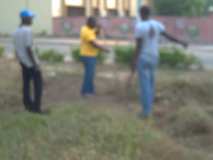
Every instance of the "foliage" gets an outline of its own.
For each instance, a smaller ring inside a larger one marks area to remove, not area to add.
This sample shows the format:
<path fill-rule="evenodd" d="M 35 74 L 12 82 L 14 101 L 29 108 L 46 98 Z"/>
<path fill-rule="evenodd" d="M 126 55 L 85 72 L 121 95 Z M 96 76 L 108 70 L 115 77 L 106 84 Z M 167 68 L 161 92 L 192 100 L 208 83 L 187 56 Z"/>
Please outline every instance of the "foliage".
<path fill-rule="evenodd" d="M 133 56 L 134 48 L 134 47 L 130 45 L 128 46 L 117 46 L 114 48 L 115 58 L 116 62 L 123 64 L 130 64 Z"/>
<path fill-rule="evenodd" d="M 71 54 L 71 55 L 75 61 L 79 62 L 80 60 L 81 62 L 80 48 L 79 47 L 72 49 Z M 98 62 L 103 63 L 104 62 L 106 58 L 104 54 L 105 53 L 99 52 L 97 58 Z"/>
<path fill-rule="evenodd" d="M 64 58 L 63 54 L 51 49 L 49 50 L 44 51 L 39 54 L 39 59 L 46 62 L 54 63 L 58 63 L 63 62 Z"/>
<path fill-rule="evenodd" d="M 158 14 L 162 15 L 177 16 L 199 16 L 203 15 L 205 8 L 205 6 L 207 2 L 207 0 L 172 0 L 154 0 L 155 7 Z"/>
<path fill-rule="evenodd" d="M 161 48 L 160 51 L 160 65 L 162 66 L 166 66 L 171 68 L 184 69 L 188 69 L 193 65 L 200 65 L 200 62 L 195 56 L 187 54 L 184 50 L 177 48 L 174 47 L 170 48 Z"/>
<path fill-rule="evenodd" d="M 0 57 L 2 57 L 4 53 L 4 47 L 1 47 L 0 45 Z"/>
<path fill-rule="evenodd" d="M 213 2 L 213 0 L 207 0 L 206 4 L 205 5 L 205 15 L 208 15 L 209 12 L 212 12 Z"/>
<path fill-rule="evenodd" d="M 187 32 L 191 39 L 195 40 L 195 39 L 199 37 L 200 33 L 199 28 L 196 26 L 189 26 L 191 27 L 187 28 Z"/>
<path fill-rule="evenodd" d="M 183 50 L 178 48 L 172 47 L 168 47 L 170 48 L 164 48 L 160 49 L 160 65 L 176 69 L 189 69 L 192 65 L 196 65 L 200 67 L 200 61 L 194 56 L 188 54 Z M 132 59 L 133 54 L 134 50 L 133 46 L 118 46 L 114 48 L 115 53 L 116 61 L 117 62 L 121 64 L 129 65 Z"/>

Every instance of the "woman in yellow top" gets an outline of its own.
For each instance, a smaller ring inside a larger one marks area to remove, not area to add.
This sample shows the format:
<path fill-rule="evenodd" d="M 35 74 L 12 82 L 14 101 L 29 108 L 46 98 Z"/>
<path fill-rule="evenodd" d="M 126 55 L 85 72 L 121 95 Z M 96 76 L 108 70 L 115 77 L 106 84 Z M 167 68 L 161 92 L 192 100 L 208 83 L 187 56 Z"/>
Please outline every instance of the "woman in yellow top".
<path fill-rule="evenodd" d="M 97 38 L 97 26 L 96 19 L 93 17 L 89 17 L 85 26 L 82 27 L 80 35 L 81 43 L 80 51 L 82 63 L 83 63 L 85 72 L 84 73 L 84 80 L 82 85 L 81 94 L 81 95 L 85 97 L 96 94 L 95 93 L 94 80 L 96 68 L 96 64 L 98 52 L 101 50 L 102 51 L 108 51 L 107 49 L 101 46 L 96 42 Z"/>

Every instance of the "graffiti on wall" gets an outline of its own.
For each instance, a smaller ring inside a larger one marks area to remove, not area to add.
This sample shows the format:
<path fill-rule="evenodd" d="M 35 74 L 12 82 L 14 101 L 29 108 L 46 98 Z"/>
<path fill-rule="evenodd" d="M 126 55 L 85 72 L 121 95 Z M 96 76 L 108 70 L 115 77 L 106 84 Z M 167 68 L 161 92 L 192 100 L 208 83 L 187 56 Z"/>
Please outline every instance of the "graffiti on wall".
<path fill-rule="evenodd" d="M 193 42 L 201 42 L 205 43 L 206 42 L 213 43 L 213 32 L 210 32 L 211 28 L 213 28 L 213 23 L 212 19 L 213 17 L 209 16 L 211 17 L 200 17 L 196 18 L 196 17 L 191 18 L 183 17 L 156 17 L 157 19 L 165 24 L 168 31 L 169 32 L 178 37 Z M 132 39 L 133 37 L 134 28 L 135 20 L 131 18 L 122 18 L 116 17 L 118 18 L 100 18 L 99 21 L 103 29 L 106 36 L 106 37 L 111 38 Z M 84 25 L 86 20 L 85 17 L 65 17 L 67 18 L 55 19 L 53 20 L 54 26 L 54 32 L 56 35 L 65 36 L 79 36 L 81 26 Z"/>
<path fill-rule="evenodd" d="M 200 35 L 200 31 L 198 27 L 195 25 L 191 25 L 193 26 L 189 26 L 186 31 L 186 32 L 191 39 L 193 40 L 197 40 L 198 39 Z"/>

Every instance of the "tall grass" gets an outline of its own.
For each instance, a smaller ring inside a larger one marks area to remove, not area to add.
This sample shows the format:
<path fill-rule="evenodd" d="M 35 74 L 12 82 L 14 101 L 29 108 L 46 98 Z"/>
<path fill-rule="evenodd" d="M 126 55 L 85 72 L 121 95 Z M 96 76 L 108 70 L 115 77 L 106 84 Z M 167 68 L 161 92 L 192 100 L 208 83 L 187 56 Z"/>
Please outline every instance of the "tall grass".
<path fill-rule="evenodd" d="M 17 114 L 9 113 L 0 113 L 0 157 L 4 160 L 76 160 L 139 160 L 143 159 L 156 160 L 192 160 L 192 155 L 190 154 L 185 155 L 180 146 L 173 141 L 162 134 L 158 131 L 144 126 L 143 122 L 133 117 L 128 116 L 128 113 L 120 113 L 117 111 L 107 111 L 86 109 L 85 106 L 80 107 L 76 106 L 61 106 L 60 108 L 53 111 L 51 115 L 47 116 L 32 115 L 27 113 L 21 113 Z"/>
<path fill-rule="evenodd" d="M 4 52 L 4 47 L 0 46 L 0 58 L 3 56 Z"/>

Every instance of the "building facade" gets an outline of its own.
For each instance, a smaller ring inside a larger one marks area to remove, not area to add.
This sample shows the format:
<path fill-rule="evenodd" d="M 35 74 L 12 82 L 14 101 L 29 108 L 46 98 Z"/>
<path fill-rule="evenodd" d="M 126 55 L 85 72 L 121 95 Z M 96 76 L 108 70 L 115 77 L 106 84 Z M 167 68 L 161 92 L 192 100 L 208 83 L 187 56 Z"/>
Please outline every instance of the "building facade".
<path fill-rule="evenodd" d="M 16 29 L 20 22 L 19 13 L 21 9 L 28 8 L 32 10 L 32 11 L 36 13 L 36 16 L 33 28 L 34 33 L 39 34 L 55 34 L 54 26 L 55 24 L 55 19 L 60 18 L 73 18 L 75 19 L 79 17 L 79 19 L 85 17 L 89 17 L 87 16 L 94 15 L 100 17 L 108 17 L 121 18 L 132 17 L 136 16 L 137 6 L 137 2 L 149 3 L 147 2 L 151 0 L 1 0 L 0 11 L 1 11 L 0 18 L 1 25 L 0 26 L 0 34 L 10 34 Z M 66 22 L 64 22 L 66 26 Z"/>
<path fill-rule="evenodd" d="M 145 4 L 150 2 L 150 0 L 54 0 L 53 3 L 53 16 L 56 17 L 68 17 L 85 16 L 89 16 L 94 15 L 102 17 L 114 16 L 115 17 L 119 16 L 120 17 L 126 17 L 124 16 L 132 17 L 136 16 L 136 14 L 138 3 Z"/>
<path fill-rule="evenodd" d="M 38 34 L 39 33 L 45 33 L 52 34 L 52 10 L 51 6 L 52 0 L 1 0 L 0 9 L 1 14 L 0 15 L 0 21 L 1 25 L 0 26 L 0 34 L 11 34 L 17 27 L 20 23 L 19 13 L 21 9 L 28 8 L 32 10 L 32 11 L 36 13 L 35 23 L 34 23 L 33 27 L 33 31 Z"/>
<path fill-rule="evenodd" d="M 98 23 L 102 26 L 102 30 L 105 32 L 105 36 L 109 38 L 131 38 L 132 34 L 133 25 L 138 12 L 138 7 L 152 1 L 150 0 L 53 0 L 53 31 L 56 36 L 77 36 L 78 38 L 81 26 L 85 24 L 86 18 L 84 17 L 94 16 L 98 19 Z"/>

